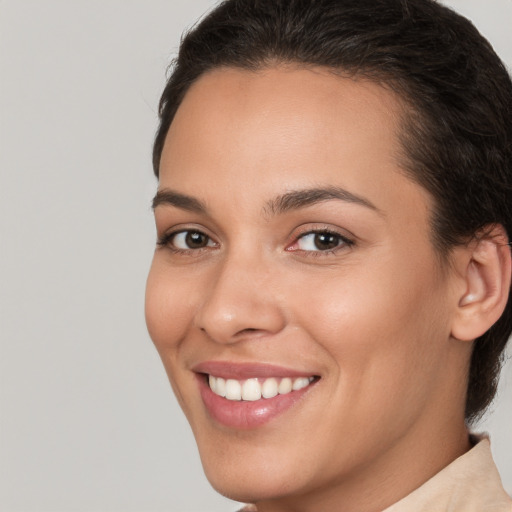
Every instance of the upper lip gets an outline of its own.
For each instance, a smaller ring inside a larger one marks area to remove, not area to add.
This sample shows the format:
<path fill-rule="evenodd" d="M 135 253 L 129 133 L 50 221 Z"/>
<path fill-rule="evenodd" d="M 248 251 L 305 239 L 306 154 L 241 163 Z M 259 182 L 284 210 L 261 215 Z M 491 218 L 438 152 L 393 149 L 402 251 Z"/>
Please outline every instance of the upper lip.
<path fill-rule="evenodd" d="M 233 379 L 240 380 L 254 378 L 286 377 L 293 378 L 314 376 L 315 372 L 311 372 L 292 369 L 277 365 L 261 363 L 246 362 L 212 361 L 205 361 L 194 366 L 192 370 L 197 373 L 207 374 L 226 379 Z"/>

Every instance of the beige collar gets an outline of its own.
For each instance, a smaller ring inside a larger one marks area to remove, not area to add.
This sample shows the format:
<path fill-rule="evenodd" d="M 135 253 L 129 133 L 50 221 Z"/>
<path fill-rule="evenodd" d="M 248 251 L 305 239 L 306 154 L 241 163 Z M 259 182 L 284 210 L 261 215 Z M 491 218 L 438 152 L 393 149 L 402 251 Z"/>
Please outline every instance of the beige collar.
<path fill-rule="evenodd" d="M 512 501 L 503 488 L 501 480 L 491 454 L 489 438 L 481 436 L 476 439 L 478 443 L 465 454 L 458 458 L 416 490 L 395 504 L 387 508 L 382 512 L 512 512 Z"/>

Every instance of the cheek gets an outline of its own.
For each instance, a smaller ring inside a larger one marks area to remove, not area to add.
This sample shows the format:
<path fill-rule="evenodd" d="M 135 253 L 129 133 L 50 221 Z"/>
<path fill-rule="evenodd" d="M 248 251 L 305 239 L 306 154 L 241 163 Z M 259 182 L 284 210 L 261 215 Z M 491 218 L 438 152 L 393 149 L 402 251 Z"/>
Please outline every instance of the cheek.
<path fill-rule="evenodd" d="M 187 401 L 184 394 L 183 377 L 183 370 L 179 362 L 182 343 L 185 338 L 193 317 L 191 303 L 179 277 L 169 270 L 166 265 L 161 262 L 156 254 L 148 276 L 146 288 L 145 307 L 145 314 L 148 331 L 161 359 L 170 383 L 176 397 L 183 410 L 187 414 Z"/>
<path fill-rule="evenodd" d="M 147 279 L 145 305 L 145 316 L 149 334 L 160 354 L 164 351 L 176 348 L 185 335 L 192 317 L 192 306 L 187 294 L 188 287 L 183 285 L 181 280 L 162 265 L 156 255 Z"/>
<path fill-rule="evenodd" d="M 354 268 L 333 279 L 326 280 L 323 286 L 304 283 L 313 293 L 297 307 L 298 316 L 302 316 L 302 325 L 330 357 L 337 369 L 341 399 L 351 401 L 354 407 L 360 410 L 367 405 L 375 414 L 375 407 L 381 406 L 383 410 L 400 395 L 403 401 L 408 395 L 412 402 L 422 393 L 427 393 L 442 363 L 442 359 L 450 331 L 448 317 L 442 299 L 444 292 L 442 283 L 431 278 L 430 265 L 408 268 L 404 261 L 402 265 L 394 264 L 366 265 L 363 272 Z"/>

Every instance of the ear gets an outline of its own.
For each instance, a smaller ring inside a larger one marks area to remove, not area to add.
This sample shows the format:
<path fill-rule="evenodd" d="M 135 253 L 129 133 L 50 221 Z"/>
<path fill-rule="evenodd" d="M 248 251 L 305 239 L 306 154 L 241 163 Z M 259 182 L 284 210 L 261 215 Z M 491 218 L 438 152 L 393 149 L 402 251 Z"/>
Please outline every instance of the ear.
<path fill-rule="evenodd" d="M 453 318 L 451 335 L 455 338 L 464 341 L 472 341 L 486 332 L 501 316 L 507 303 L 511 282 L 511 250 L 505 230 L 500 224 L 482 230 L 483 235 L 474 239 L 464 250 L 465 254 L 462 259 L 463 290 L 460 295 L 456 313 Z"/>

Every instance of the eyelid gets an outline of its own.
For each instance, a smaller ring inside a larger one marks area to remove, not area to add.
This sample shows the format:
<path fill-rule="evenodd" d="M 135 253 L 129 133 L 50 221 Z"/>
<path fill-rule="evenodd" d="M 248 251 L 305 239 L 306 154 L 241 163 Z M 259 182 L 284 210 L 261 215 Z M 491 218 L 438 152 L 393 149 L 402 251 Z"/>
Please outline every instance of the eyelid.
<path fill-rule="evenodd" d="M 341 251 L 346 250 L 355 244 L 355 237 L 340 228 L 335 228 L 330 225 L 311 224 L 300 227 L 299 232 L 293 233 L 292 242 L 288 244 L 285 250 L 291 252 L 295 252 L 310 256 L 318 256 L 327 255 Z M 297 244 L 299 240 L 309 235 L 313 235 L 315 234 L 329 234 L 338 237 L 343 243 L 332 249 L 319 250 L 292 249 L 291 247 Z"/>
<path fill-rule="evenodd" d="M 164 231 L 163 233 L 157 236 L 157 247 L 166 248 L 175 253 L 187 254 L 203 252 L 201 250 L 210 249 L 219 245 L 215 239 L 209 232 L 209 230 L 201 226 L 193 225 L 177 225 Z M 200 233 L 209 239 L 215 245 L 208 245 L 204 247 L 183 249 L 182 248 L 174 247 L 171 243 L 174 237 L 182 233 L 186 233 L 187 232 Z"/>

